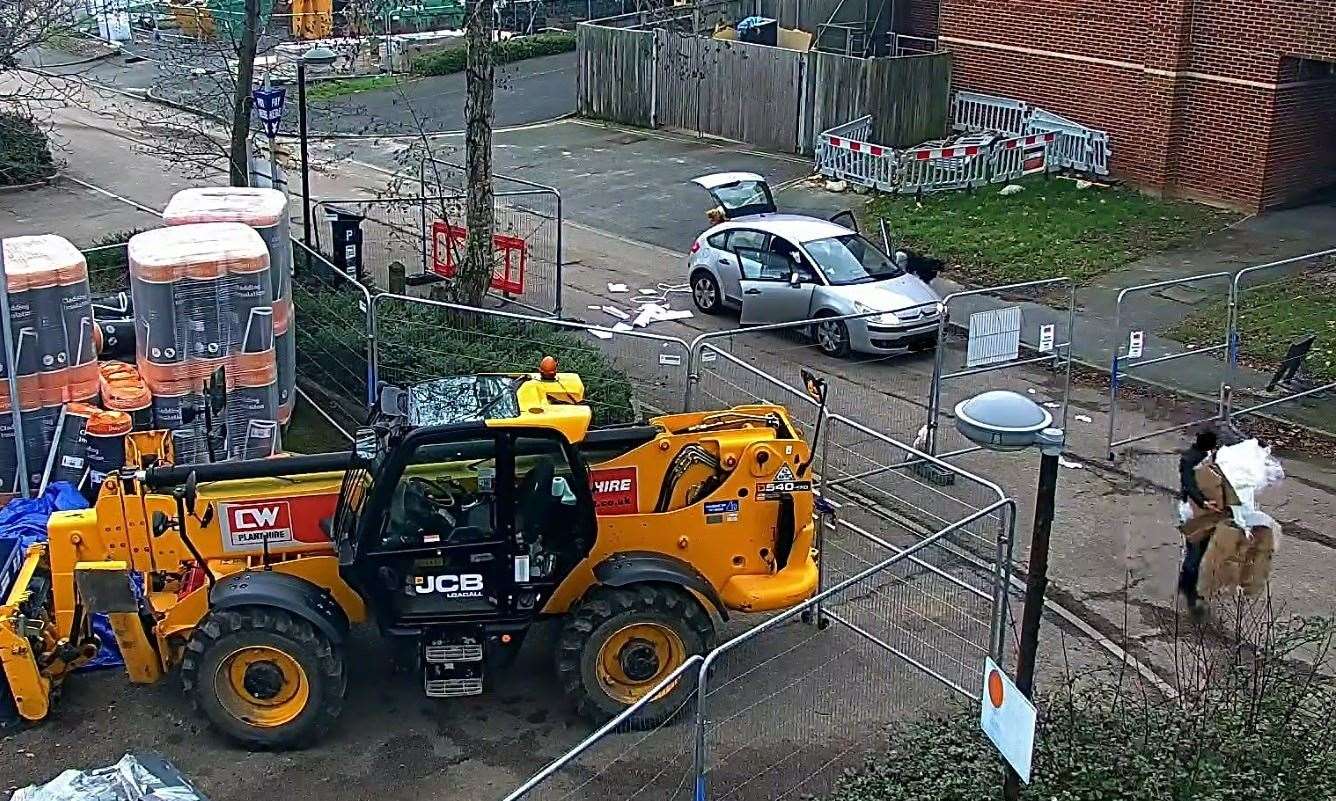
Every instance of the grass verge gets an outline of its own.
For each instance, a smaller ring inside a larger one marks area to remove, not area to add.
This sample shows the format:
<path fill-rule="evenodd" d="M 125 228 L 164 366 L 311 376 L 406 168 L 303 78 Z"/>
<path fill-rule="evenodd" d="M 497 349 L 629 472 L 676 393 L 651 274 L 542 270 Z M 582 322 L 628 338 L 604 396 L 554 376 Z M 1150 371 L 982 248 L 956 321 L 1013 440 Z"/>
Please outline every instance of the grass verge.
<path fill-rule="evenodd" d="M 1242 290 L 1239 305 L 1239 345 L 1241 362 L 1258 368 L 1270 370 L 1278 366 L 1291 344 L 1313 334 L 1318 337 L 1304 363 L 1304 373 L 1320 383 L 1336 381 L 1336 261 L 1326 266 Z M 1167 336 L 1184 343 L 1195 344 L 1203 331 L 1218 331 L 1228 310 L 1225 301 L 1199 307 L 1166 332 Z"/>
<path fill-rule="evenodd" d="M 1018 182 L 1025 190 L 1016 195 L 1002 196 L 998 185 L 984 186 L 973 192 L 947 192 L 931 194 L 919 199 L 909 196 L 880 196 L 869 202 L 870 215 L 886 219 L 895 243 L 948 261 L 950 278 L 977 286 L 1069 276 L 1083 282 L 1149 254 L 1187 245 L 1236 220 L 1238 215 L 1191 203 L 1155 199 L 1125 187 L 1080 189 L 1075 181 L 1036 176 Z"/>
<path fill-rule="evenodd" d="M 575 33 L 563 32 L 549 32 L 528 36 L 518 37 L 498 42 L 494 45 L 493 56 L 496 64 L 500 65 L 538 57 L 573 51 L 577 45 Z M 464 71 L 467 51 L 461 46 L 417 58 L 413 64 L 413 72 L 422 75 L 445 75 Z"/>
<path fill-rule="evenodd" d="M 307 88 L 307 96 L 309 100 L 326 101 L 372 90 L 391 88 L 400 83 L 400 77 L 392 75 L 374 75 L 327 80 L 310 83 Z"/>

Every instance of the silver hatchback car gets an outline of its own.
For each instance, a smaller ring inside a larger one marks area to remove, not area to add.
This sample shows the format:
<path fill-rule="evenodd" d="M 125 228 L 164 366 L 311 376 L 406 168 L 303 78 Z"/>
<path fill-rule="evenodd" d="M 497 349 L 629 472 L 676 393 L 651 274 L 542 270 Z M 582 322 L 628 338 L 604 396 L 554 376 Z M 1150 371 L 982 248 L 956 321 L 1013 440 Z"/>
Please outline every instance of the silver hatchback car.
<path fill-rule="evenodd" d="M 693 303 L 705 314 L 718 314 L 727 309 L 739 310 L 743 325 L 834 318 L 814 324 L 810 332 L 823 353 L 842 357 L 852 351 L 879 354 L 909 349 L 926 350 L 936 345 L 940 296 L 928 284 L 905 271 L 853 229 L 815 217 L 778 214 L 766 181 L 754 173 L 719 173 L 695 179 L 717 202 L 709 217 L 717 223 L 700 235 L 691 246 L 687 264 Z M 845 315 L 867 315 L 854 319 L 837 319 Z"/>

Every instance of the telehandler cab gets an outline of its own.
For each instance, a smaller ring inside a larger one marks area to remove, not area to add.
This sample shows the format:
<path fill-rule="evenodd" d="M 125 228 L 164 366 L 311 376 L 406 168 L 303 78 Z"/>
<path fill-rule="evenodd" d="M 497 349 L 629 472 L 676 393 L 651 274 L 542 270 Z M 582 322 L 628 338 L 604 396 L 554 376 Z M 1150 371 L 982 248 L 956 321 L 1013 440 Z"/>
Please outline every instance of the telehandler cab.
<path fill-rule="evenodd" d="M 714 645 L 718 623 L 732 613 L 785 609 L 810 597 L 818 586 L 809 449 L 782 406 L 762 404 L 656 417 L 646 424 L 594 429 L 580 379 L 545 359 L 540 374 L 460 376 L 384 393 L 374 424 L 357 432 L 352 453 L 173 467 L 166 432 L 130 435 L 131 466 L 105 483 L 93 509 L 58 513 L 50 521 L 48 542 L 30 547 L 0 607 L 0 663 L 21 717 L 41 720 L 67 673 L 97 652 L 88 614 L 108 613 L 132 682 L 153 682 L 179 667 L 184 690 L 217 730 L 248 748 L 293 748 L 312 742 L 335 721 L 357 670 L 343 658 L 350 627 L 370 617 L 400 663 L 411 663 L 432 698 L 481 694 L 490 670 L 513 657 L 530 628 L 539 618 L 561 618 L 555 665 L 563 687 L 585 715 L 602 721 L 638 701 L 690 656 Z M 655 725 L 668 717 L 691 690 L 683 681 L 644 706 L 632 725 Z"/>

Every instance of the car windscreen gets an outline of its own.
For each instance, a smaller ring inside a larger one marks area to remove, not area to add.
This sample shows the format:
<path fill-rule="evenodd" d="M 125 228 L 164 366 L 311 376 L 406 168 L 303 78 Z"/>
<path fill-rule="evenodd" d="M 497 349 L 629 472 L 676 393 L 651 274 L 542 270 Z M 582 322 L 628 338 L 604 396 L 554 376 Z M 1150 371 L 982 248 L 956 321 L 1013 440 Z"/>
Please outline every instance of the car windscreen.
<path fill-rule="evenodd" d="M 803 243 L 803 247 L 820 268 L 831 285 L 845 285 L 871 282 L 897 277 L 903 274 L 902 270 L 861 235 L 852 233 Z"/>
<path fill-rule="evenodd" d="M 767 184 L 763 182 L 751 181 L 739 181 L 711 188 L 710 192 L 723 208 L 729 217 L 771 212 L 775 209 Z"/>

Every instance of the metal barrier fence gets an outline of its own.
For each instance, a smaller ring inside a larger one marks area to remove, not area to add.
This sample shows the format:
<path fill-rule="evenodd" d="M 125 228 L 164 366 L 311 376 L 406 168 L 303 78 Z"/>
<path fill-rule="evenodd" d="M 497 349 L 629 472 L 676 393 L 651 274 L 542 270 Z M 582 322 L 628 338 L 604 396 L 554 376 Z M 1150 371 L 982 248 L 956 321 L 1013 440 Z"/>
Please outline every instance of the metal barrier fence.
<path fill-rule="evenodd" d="M 1299 370 L 1305 359 L 1314 360 L 1332 352 L 1331 332 L 1315 330 L 1308 326 L 1325 322 L 1330 330 L 1331 320 L 1306 319 L 1291 313 L 1290 340 L 1283 343 L 1287 350 L 1283 357 L 1278 351 L 1270 355 L 1279 366 L 1266 387 L 1246 387 L 1240 377 L 1240 361 L 1251 351 L 1260 351 L 1261 347 L 1253 348 L 1253 338 L 1260 340 L 1259 345 L 1272 345 L 1276 335 L 1261 326 L 1253 327 L 1248 321 L 1254 318 L 1275 319 L 1272 315 L 1263 316 L 1263 312 L 1281 305 L 1291 309 L 1297 300 L 1291 288 L 1279 283 L 1299 270 L 1336 266 L 1336 248 L 1304 256 L 1245 268 L 1236 272 L 1231 283 L 1228 322 L 1230 335 L 1225 389 L 1221 394 L 1224 416 L 1231 419 L 1267 410 L 1277 405 L 1311 397 L 1336 388 L 1336 381 L 1318 379 L 1306 387 Z M 1257 398 L 1257 402 L 1235 409 L 1235 402 L 1245 393 Z M 1319 293 L 1336 291 L 1336 286 L 1316 285 L 1311 289 Z M 1318 354 L 1310 353 L 1317 342 L 1324 343 Z M 1329 360 L 1323 375 L 1332 376 Z"/>
<path fill-rule="evenodd" d="M 976 132 L 998 131 L 1016 136 L 1039 134 L 1054 134 L 1056 138 L 1051 157 L 1057 169 L 1068 169 L 1100 175 L 1108 175 L 1111 147 L 1107 132 L 1092 129 L 1048 111 L 1014 99 L 969 92 L 955 92 L 952 105 L 953 126 L 957 131 Z"/>
<path fill-rule="evenodd" d="M 1076 284 L 1065 277 L 954 292 L 944 297 L 938 322 L 937 341 L 924 435 L 925 451 L 949 458 L 979 450 L 952 427 L 940 425 L 943 415 L 951 416 L 957 404 L 986 389 L 1010 389 L 1027 394 L 1050 409 L 1056 425 L 1065 428 L 1071 391 L 1071 362 L 1076 323 Z M 1051 378 L 1038 388 L 1030 377 L 1015 372 L 1016 368 L 1048 364 Z"/>
<path fill-rule="evenodd" d="M 1227 392 L 1227 356 L 1232 340 L 1228 313 L 1222 313 L 1216 330 L 1197 332 L 1197 344 L 1183 344 L 1161 336 L 1160 331 L 1173 316 L 1165 317 L 1165 305 L 1171 305 L 1173 314 L 1181 315 L 1173 294 L 1197 296 L 1213 293 L 1224 300 L 1232 297 L 1233 276 L 1227 272 L 1214 272 L 1195 276 L 1148 283 L 1125 288 L 1119 292 L 1114 314 L 1107 447 L 1110 460 L 1115 447 L 1194 427 L 1206 421 L 1221 419 L 1224 407 L 1223 394 Z M 1118 428 L 1120 394 L 1128 381 L 1171 388 L 1185 388 L 1182 381 L 1189 376 L 1194 377 L 1196 386 L 1221 394 L 1218 398 L 1207 401 L 1187 399 L 1175 409 L 1154 413 L 1161 404 L 1153 404 L 1146 410 L 1150 419 L 1164 421 L 1167 425 L 1152 428 L 1140 423 L 1135 431 L 1120 437 Z M 1147 295 L 1154 296 L 1132 306 L 1127 299 Z"/>
<path fill-rule="evenodd" d="M 297 357 L 295 369 L 299 391 L 346 433 L 365 422 L 368 411 L 375 401 L 376 381 L 373 311 L 369 290 L 303 243 L 294 239 L 293 301 Z"/>
<path fill-rule="evenodd" d="M 927 708 L 940 708 L 953 696 L 978 699 L 983 657 L 1001 655 L 1001 627 L 1015 505 L 997 486 L 835 414 L 824 422 L 841 442 L 853 434 L 864 452 L 873 441 L 887 452 L 874 469 L 830 455 L 817 461 L 823 496 L 835 511 L 824 525 L 822 563 L 834 562 L 823 574 L 823 589 L 813 598 L 729 639 L 691 667 L 677 671 L 645 696 L 649 698 L 695 675 L 694 715 L 685 704 L 671 721 L 647 733 L 618 734 L 635 709 L 618 716 L 508 795 L 505 801 L 588 798 L 757 801 L 822 795 L 881 744 L 877 735 L 889 724 Z M 904 519 L 897 503 L 920 495 L 918 478 L 903 467 L 904 457 L 931 462 L 958 477 L 944 492 L 958 492 L 958 511 L 938 527 L 923 526 L 933 518 Z M 986 558 L 975 558 L 957 542 L 974 540 L 977 532 L 990 532 Z M 757 371 L 756 382 L 773 386 L 791 403 L 803 393 Z"/>
<path fill-rule="evenodd" d="M 560 192 L 552 187 L 515 177 L 498 174 L 494 176 L 495 233 L 499 244 L 510 238 L 522 240 L 526 262 L 520 291 L 499 291 L 506 300 L 541 313 L 560 316 L 562 311 L 562 201 Z M 457 198 L 458 202 L 433 219 L 457 226 L 464 226 L 463 199 L 468 183 L 468 170 L 463 166 L 427 156 L 420 164 L 421 195 Z"/>
<path fill-rule="evenodd" d="M 596 424 L 630 422 L 659 413 L 680 411 L 686 394 L 689 345 L 680 339 L 637 331 L 623 332 L 592 325 L 385 293 L 374 296 L 375 338 L 375 362 L 379 381 L 400 386 L 434 378 L 483 372 L 534 372 L 542 355 L 556 356 L 562 371 L 580 373 Z"/>
<path fill-rule="evenodd" d="M 1016 180 L 1027 174 L 1057 170 L 1060 165 L 1054 156 L 1058 135 L 1052 132 L 1027 134 L 1006 138 L 985 134 L 961 139 L 944 146 L 931 145 L 901 150 L 870 143 L 870 117 L 864 117 L 820 133 L 816 150 L 816 168 L 826 177 L 893 193 L 923 193 L 971 188 L 993 183 Z"/>
<path fill-rule="evenodd" d="M 802 386 L 798 371 L 805 366 L 828 377 L 830 410 L 870 421 L 880 431 L 912 441 L 924 421 L 931 379 L 926 358 L 907 356 L 903 349 L 882 348 L 883 337 L 904 336 L 904 332 L 884 333 L 887 325 L 906 326 L 916 333 L 915 347 L 928 351 L 937 337 L 937 303 L 931 303 L 891 311 L 824 317 L 703 334 L 692 341 L 690 408 L 751 402 L 756 399 L 777 400 L 780 387 Z M 815 425 L 815 409 L 800 392 L 795 413 L 797 420 L 809 428 Z M 875 344 L 877 352 L 862 352 Z M 894 322 L 885 319 L 887 314 L 897 317 Z"/>

